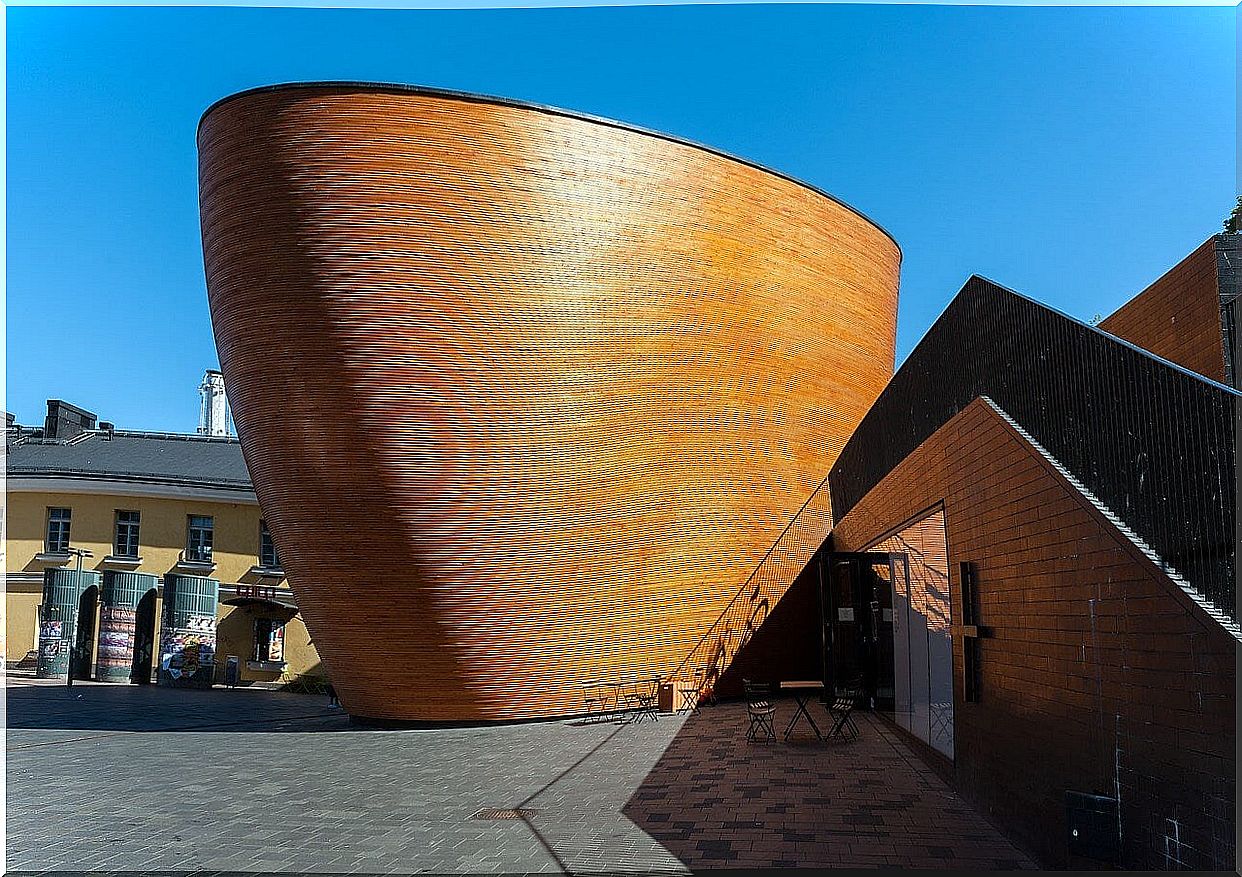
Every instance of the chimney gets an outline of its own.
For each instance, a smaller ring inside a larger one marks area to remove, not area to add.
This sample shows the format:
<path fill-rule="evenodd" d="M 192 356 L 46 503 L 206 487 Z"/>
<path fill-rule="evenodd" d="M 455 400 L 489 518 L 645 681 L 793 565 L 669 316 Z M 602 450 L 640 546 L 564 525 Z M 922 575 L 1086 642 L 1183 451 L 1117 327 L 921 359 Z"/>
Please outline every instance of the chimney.
<path fill-rule="evenodd" d="M 47 414 L 44 426 L 44 438 L 62 441 L 66 441 L 96 427 L 97 418 L 95 414 L 60 400 L 47 400 Z"/>
<path fill-rule="evenodd" d="M 228 423 L 228 409 L 222 373 L 218 370 L 208 369 L 199 388 L 200 396 L 200 418 L 197 432 L 203 435 L 224 436 L 229 434 Z"/>

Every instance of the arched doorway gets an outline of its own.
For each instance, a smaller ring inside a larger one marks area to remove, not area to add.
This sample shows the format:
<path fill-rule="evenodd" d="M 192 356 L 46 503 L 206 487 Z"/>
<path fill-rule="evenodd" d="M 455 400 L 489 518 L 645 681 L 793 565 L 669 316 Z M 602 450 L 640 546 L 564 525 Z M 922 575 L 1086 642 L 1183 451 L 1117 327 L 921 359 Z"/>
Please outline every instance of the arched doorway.
<path fill-rule="evenodd" d="M 69 671 L 73 678 L 87 680 L 91 679 L 99 589 L 97 585 L 92 585 L 83 591 L 79 599 L 74 644 Z"/>
<path fill-rule="evenodd" d="M 151 684 L 152 662 L 155 640 L 156 600 L 156 591 L 153 589 L 146 592 L 139 602 L 136 610 L 131 681 L 139 685 Z"/>

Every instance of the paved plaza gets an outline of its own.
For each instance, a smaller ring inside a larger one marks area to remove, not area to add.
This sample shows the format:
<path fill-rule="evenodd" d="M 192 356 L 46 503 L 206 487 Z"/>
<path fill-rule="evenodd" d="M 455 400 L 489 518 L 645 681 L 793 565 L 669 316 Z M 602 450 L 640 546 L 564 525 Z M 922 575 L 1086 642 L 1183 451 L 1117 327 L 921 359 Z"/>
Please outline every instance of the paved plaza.
<path fill-rule="evenodd" d="M 362 730 L 322 697 L 257 690 L 189 691 L 118 685 L 39 683 L 9 676 L 7 695 L 8 866 L 10 870 L 208 870 L 332 873 L 467 873 L 669 871 L 770 866 L 1028 868 L 1033 865 L 958 797 L 881 722 L 863 715 L 859 741 L 822 744 L 803 737 L 785 743 L 747 744 L 745 706 L 726 703 L 692 715 L 628 724 L 570 721 L 434 730 Z M 520 810 L 516 819 L 471 818 L 487 808 Z M 792 702 L 779 702 L 778 729 L 792 713 Z"/>

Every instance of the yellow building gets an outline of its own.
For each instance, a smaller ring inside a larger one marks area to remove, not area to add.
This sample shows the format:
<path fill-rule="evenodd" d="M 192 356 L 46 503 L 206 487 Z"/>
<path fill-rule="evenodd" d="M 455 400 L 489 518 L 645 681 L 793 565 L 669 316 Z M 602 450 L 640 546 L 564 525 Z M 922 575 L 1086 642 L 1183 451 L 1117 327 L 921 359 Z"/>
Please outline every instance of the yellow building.
<path fill-rule="evenodd" d="M 44 427 L 7 426 L 5 655 L 10 664 L 37 667 L 38 675 L 149 683 L 152 671 L 166 684 L 209 684 L 230 681 L 234 662 L 238 683 L 323 679 L 324 675 L 266 529 L 236 437 L 124 431 L 96 422 L 95 415 L 58 400 L 50 400 Z"/>

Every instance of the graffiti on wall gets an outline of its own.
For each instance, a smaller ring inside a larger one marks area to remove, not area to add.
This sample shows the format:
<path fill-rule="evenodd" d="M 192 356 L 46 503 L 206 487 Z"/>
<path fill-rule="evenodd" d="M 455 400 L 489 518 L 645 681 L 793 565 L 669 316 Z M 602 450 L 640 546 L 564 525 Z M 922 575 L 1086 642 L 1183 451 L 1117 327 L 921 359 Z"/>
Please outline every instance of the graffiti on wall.
<path fill-rule="evenodd" d="M 58 641 L 63 638 L 63 622 L 58 620 L 45 620 L 40 622 L 40 630 L 39 634 L 41 642 Z"/>
<path fill-rule="evenodd" d="M 166 628 L 161 633 L 161 668 L 167 672 L 172 679 L 191 678 L 203 670 L 209 674 L 213 671 L 216 641 L 216 616 L 199 615 L 188 617 L 184 627 Z"/>

